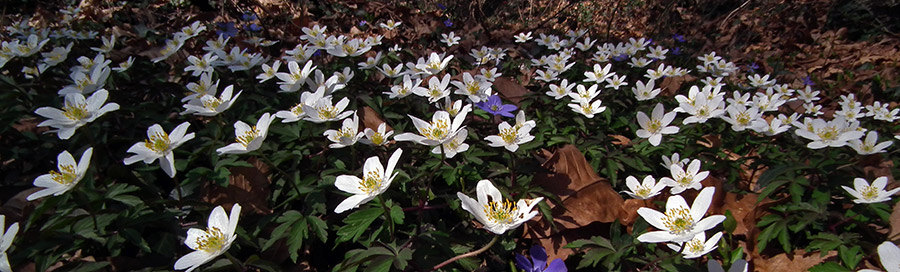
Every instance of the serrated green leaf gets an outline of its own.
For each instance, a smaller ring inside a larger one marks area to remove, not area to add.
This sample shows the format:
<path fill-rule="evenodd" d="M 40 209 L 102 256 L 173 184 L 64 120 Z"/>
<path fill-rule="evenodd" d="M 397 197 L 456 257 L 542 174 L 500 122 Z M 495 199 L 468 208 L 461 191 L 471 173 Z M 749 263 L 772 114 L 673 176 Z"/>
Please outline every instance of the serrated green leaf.
<path fill-rule="evenodd" d="M 336 241 L 340 243 L 348 241 L 354 242 L 358 240 L 361 235 L 368 229 L 369 225 L 383 213 L 382 208 L 369 208 L 361 210 L 355 212 L 346 217 L 343 221 L 346 225 L 345 225 L 338 229 Z"/>

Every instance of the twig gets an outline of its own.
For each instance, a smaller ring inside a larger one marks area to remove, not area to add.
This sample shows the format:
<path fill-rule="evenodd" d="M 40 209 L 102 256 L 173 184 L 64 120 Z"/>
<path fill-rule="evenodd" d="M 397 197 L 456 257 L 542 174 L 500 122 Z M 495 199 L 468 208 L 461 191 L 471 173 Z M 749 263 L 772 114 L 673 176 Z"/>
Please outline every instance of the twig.
<path fill-rule="evenodd" d="M 480 249 L 459 255 L 445 261 L 433 267 L 432 271 L 436 270 L 442 267 L 452 263 L 458 260 L 463 258 L 475 256 L 487 250 L 488 249 L 499 240 L 500 235 L 495 235 L 491 241 L 486 245 Z"/>
<path fill-rule="evenodd" d="M 743 4 L 729 13 L 721 23 L 720 21 L 719 27 L 720 29 L 724 27 L 725 23 L 729 21 L 734 14 L 748 5 L 751 1 L 752 0 L 746 0 Z"/>

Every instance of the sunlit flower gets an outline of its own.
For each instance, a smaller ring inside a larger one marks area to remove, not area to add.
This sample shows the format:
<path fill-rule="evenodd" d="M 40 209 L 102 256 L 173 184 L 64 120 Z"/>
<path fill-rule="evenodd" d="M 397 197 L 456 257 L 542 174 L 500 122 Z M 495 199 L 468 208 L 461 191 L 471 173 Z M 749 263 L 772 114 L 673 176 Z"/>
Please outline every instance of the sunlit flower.
<path fill-rule="evenodd" d="M 447 47 L 451 47 L 454 45 L 458 44 L 461 39 L 461 37 L 455 35 L 455 33 L 451 31 L 449 34 L 441 34 L 442 38 L 441 42 L 446 43 Z"/>
<path fill-rule="evenodd" d="M 60 109 L 49 107 L 42 107 L 37 109 L 35 113 L 41 116 L 50 119 L 44 121 L 37 125 L 39 127 L 49 126 L 55 129 L 47 132 L 56 132 L 59 138 L 63 140 L 69 139 L 74 134 L 75 130 L 86 124 L 95 120 L 106 113 L 120 109 L 117 103 L 105 103 L 108 97 L 108 93 L 104 88 L 96 92 L 86 99 L 82 94 L 76 93 L 66 94 L 65 99 L 64 106 Z"/>
<path fill-rule="evenodd" d="M 384 63 L 381 68 L 376 67 L 377 71 L 378 70 L 387 77 L 394 78 L 405 75 L 403 71 L 403 64 L 401 63 L 394 67 L 391 67 L 388 63 Z"/>
<path fill-rule="evenodd" d="M 626 177 L 626 185 L 629 189 L 629 191 L 623 191 L 627 194 L 633 198 L 642 200 L 651 198 L 661 193 L 662 190 L 667 186 L 665 182 L 656 182 L 655 177 L 648 175 L 644 177 L 643 181 L 639 183 L 637 179 L 633 176 Z"/>
<path fill-rule="evenodd" d="M 236 121 L 234 125 L 236 138 L 235 142 L 224 147 L 216 149 L 216 151 L 219 155 L 226 154 L 242 154 L 254 151 L 260 148 L 264 140 L 266 139 L 270 124 L 277 117 L 268 113 L 264 113 L 257 121 L 256 126 L 251 126 L 240 120 Z"/>
<path fill-rule="evenodd" d="M 123 160 L 125 165 L 129 165 L 138 161 L 142 161 L 147 164 L 152 163 L 158 159 L 160 160 L 160 166 L 169 177 L 174 177 L 176 173 L 173 150 L 185 142 L 194 138 L 195 133 L 186 133 L 190 123 L 184 122 L 173 129 L 171 133 L 166 133 L 159 124 L 155 124 L 149 127 L 147 133 L 149 139 L 136 143 L 130 147 L 127 152 L 136 154 Z"/>
<path fill-rule="evenodd" d="M 363 133 L 365 137 L 358 140 L 365 144 L 376 146 L 381 146 L 386 145 L 389 141 L 390 136 L 392 136 L 394 132 L 393 130 L 389 131 L 386 131 L 386 123 L 382 123 L 377 127 L 377 131 L 370 128 L 366 128 Z"/>
<path fill-rule="evenodd" d="M 809 125 L 810 130 L 804 129 L 799 129 L 795 130 L 796 135 L 812 140 L 806 146 L 811 149 L 818 149 L 826 147 L 840 147 L 846 145 L 850 140 L 862 138 L 864 132 L 848 128 L 852 125 L 845 119 L 838 117 L 830 121 L 826 121 L 822 119 L 813 119 Z"/>
<path fill-rule="evenodd" d="M 467 129 L 463 128 L 455 135 L 450 137 L 450 140 L 440 145 L 434 147 L 431 151 L 434 154 L 439 154 L 443 153 L 446 158 L 453 158 L 456 154 L 464 152 L 468 150 L 469 145 L 464 142 L 466 140 L 468 133 Z"/>
<path fill-rule="evenodd" d="M 383 57 L 382 52 L 377 52 L 375 57 L 368 57 L 365 62 L 362 62 L 358 63 L 359 70 L 360 69 L 364 70 L 368 69 L 375 68 L 380 61 L 381 61 Z"/>
<path fill-rule="evenodd" d="M 452 55 L 442 58 L 439 54 L 432 52 L 428 59 L 428 60 L 421 64 L 417 64 L 416 67 L 421 70 L 425 72 L 429 75 L 433 75 L 438 73 L 447 67 L 448 63 L 453 59 Z"/>
<path fill-rule="evenodd" d="M 635 86 L 632 90 L 635 96 L 638 101 L 642 101 L 649 100 L 654 98 L 661 92 L 661 88 L 655 88 L 655 80 L 649 80 L 645 85 L 642 81 L 637 81 Z"/>
<path fill-rule="evenodd" d="M 532 39 L 532 32 L 528 32 L 526 33 L 520 33 L 514 36 L 516 44 L 517 43 L 523 43 L 527 42 Z"/>
<path fill-rule="evenodd" d="M 380 23 L 379 26 L 387 30 L 393 30 L 400 26 L 403 23 L 392 20 L 387 20 L 387 22 L 385 23 Z"/>
<path fill-rule="evenodd" d="M 576 103 L 568 104 L 568 105 L 573 111 L 581 114 L 588 118 L 592 118 L 596 115 L 606 110 L 607 106 L 600 106 L 602 101 L 598 99 L 590 103 L 583 101 L 575 100 Z"/>
<path fill-rule="evenodd" d="M 573 102 L 583 103 L 587 103 L 597 97 L 601 93 L 598 90 L 598 85 L 593 85 L 588 88 L 585 88 L 584 85 L 579 84 L 576 88 L 576 92 L 569 93 L 569 95 L 573 100 Z"/>
<path fill-rule="evenodd" d="M 545 70 L 547 71 L 541 70 L 536 70 L 535 72 L 538 76 L 534 77 L 535 79 L 540 80 L 546 82 L 551 82 L 557 80 L 558 75 L 559 74 L 552 70 Z"/>
<path fill-rule="evenodd" d="M 493 95 L 492 94 L 491 88 L 493 84 L 484 80 L 473 77 L 469 72 L 463 72 L 462 77 L 463 81 L 454 80 L 450 83 L 457 87 L 457 89 L 454 94 L 466 95 L 472 103 L 476 103 L 483 102 L 481 101 Z"/>
<path fill-rule="evenodd" d="M 612 88 L 615 90 L 617 90 L 622 86 L 628 85 L 629 84 L 625 81 L 626 77 L 625 75 L 620 76 L 616 75 L 613 75 L 605 80 L 608 84 L 605 86 L 608 88 Z"/>
<path fill-rule="evenodd" d="M 193 99 L 183 106 L 186 110 L 180 114 L 192 114 L 202 116 L 214 116 L 225 111 L 231 107 L 236 99 L 241 95 L 242 91 L 239 91 L 236 95 L 232 96 L 233 92 L 233 85 L 228 85 L 222 92 L 218 98 L 213 95 L 205 94 L 198 98 Z"/>
<path fill-rule="evenodd" d="M 478 221 L 482 224 L 484 228 L 498 235 L 502 234 L 509 230 L 516 228 L 525 222 L 530 220 L 538 214 L 538 211 L 531 211 L 535 206 L 543 200 L 543 196 L 535 199 L 521 199 L 514 203 L 507 199 L 504 199 L 502 195 L 490 181 L 485 179 L 478 182 L 476 189 L 477 201 L 466 195 L 461 192 L 456 193 L 463 209 L 473 214 Z"/>
<path fill-rule="evenodd" d="M 281 92 L 295 92 L 299 90 L 316 67 L 312 65 L 312 61 L 307 61 L 302 70 L 300 68 L 298 63 L 293 61 L 287 62 L 289 73 L 279 72 L 274 75 L 282 82 L 279 82 Z"/>
<path fill-rule="evenodd" d="M 63 88 L 57 93 L 60 95 L 64 95 L 74 93 L 78 93 L 85 94 L 93 92 L 104 87 L 111 70 L 110 68 L 103 66 L 95 66 L 89 71 L 73 71 L 70 75 L 70 77 L 74 83 Z"/>
<path fill-rule="evenodd" d="M 751 129 L 755 127 L 766 126 L 765 121 L 761 119 L 761 114 L 757 107 L 747 107 L 737 104 L 733 104 L 726 107 L 726 111 L 727 115 L 723 115 L 721 119 L 731 124 L 734 131 L 742 131 L 749 128 Z"/>
<path fill-rule="evenodd" d="M 885 149 L 893 143 L 890 141 L 885 141 L 877 144 L 878 137 L 878 133 L 873 130 L 869 131 L 864 141 L 857 139 L 852 139 L 848 141 L 850 147 L 857 151 L 861 155 L 866 155 L 880 153 L 885 152 L 884 148 Z"/>
<path fill-rule="evenodd" d="M 353 114 L 351 118 L 344 119 L 340 130 L 326 130 L 324 134 L 329 140 L 334 142 L 328 146 L 331 148 L 341 148 L 353 145 L 365 135 L 363 132 L 358 132 L 359 121 L 357 115 Z"/>
<path fill-rule="evenodd" d="M 407 96 L 412 93 L 414 89 L 420 88 L 425 89 L 419 86 L 422 80 L 418 78 L 412 78 L 407 74 L 403 76 L 403 82 L 399 85 L 395 85 L 391 86 L 391 91 L 382 93 L 388 95 L 390 99 L 403 98 Z"/>
<path fill-rule="evenodd" d="M 78 184 L 85 175 L 86 171 L 89 167 L 92 154 L 92 148 L 89 148 L 82 153 L 80 160 L 76 163 L 73 156 L 67 151 L 64 151 L 57 156 L 58 171 L 50 171 L 50 173 L 39 176 L 34 181 L 35 187 L 43 187 L 43 189 L 29 195 L 26 199 L 32 201 L 50 195 L 58 196 L 68 191 Z"/>
<path fill-rule="evenodd" d="M 859 204 L 877 203 L 891 200 L 892 195 L 899 191 L 900 191 L 900 188 L 896 188 L 889 191 L 884 191 L 889 179 L 885 176 L 874 179 L 871 185 L 863 178 L 855 178 L 853 182 L 854 188 L 852 189 L 846 186 L 840 186 L 856 199 L 852 201 Z"/>
<path fill-rule="evenodd" d="M 370 157 L 366 160 L 363 167 L 363 178 L 350 175 L 341 175 L 336 178 L 334 184 L 339 190 L 353 194 L 341 202 L 335 209 L 335 213 L 340 213 L 355 208 L 370 201 L 388 189 L 393 180 L 398 174 L 394 170 L 402 153 L 402 149 L 398 149 L 392 153 L 387 163 L 386 168 L 382 166 L 381 162 L 377 156 Z"/>
<path fill-rule="evenodd" d="M 321 98 L 320 98 L 314 103 L 308 103 L 301 105 L 303 111 L 306 115 L 305 120 L 317 123 L 321 123 L 331 121 L 341 120 L 353 114 L 353 111 L 343 111 L 349 103 L 349 99 L 345 97 L 340 100 L 335 104 L 332 104 L 332 96 L 326 96 Z"/>
<path fill-rule="evenodd" d="M 586 77 L 585 82 L 594 82 L 595 84 L 599 84 L 605 81 L 612 76 L 615 75 L 615 72 L 610 72 L 612 64 L 608 64 L 605 66 L 601 67 L 600 64 L 594 64 L 592 71 L 584 72 L 584 76 Z"/>
<path fill-rule="evenodd" d="M 449 85 L 451 76 L 446 73 L 442 79 L 440 79 L 436 76 L 431 77 L 428 82 L 428 88 L 414 88 L 412 91 L 418 95 L 424 97 L 428 99 L 429 103 L 434 103 L 450 94 Z"/>
<path fill-rule="evenodd" d="M 701 182 L 708 177 L 709 171 L 700 172 L 701 163 L 700 160 L 694 159 L 685 170 L 682 166 L 672 164 L 670 168 L 671 177 L 664 177 L 660 179 L 660 182 L 672 187 L 671 192 L 673 194 L 679 194 L 688 189 L 693 189 L 698 190 L 702 187 Z"/>
<path fill-rule="evenodd" d="M 654 146 L 659 146 L 663 134 L 676 134 L 680 129 L 676 126 L 667 126 L 675 119 L 676 113 L 674 112 L 664 113 L 664 109 L 662 104 L 658 103 L 655 107 L 652 113 L 652 118 L 650 118 L 643 112 L 637 112 L 637 118 L 638 124 L 642 127 L 636 133 L 638 137 L 644 138 L 648 138 L 650 143 Z"/>
<path fill-rule="evenodd" d="M 679 243 L 689 241 L 698 234 L 714 227 L 726 219 L 725 215 L 712 215 L 703 219 L 710 205 L 715 191 L 715 187 L 705 187 L 695 198 L 692 206 L 688 206 L 683 197 L 679 195 L 670 196 L 667 200 L 665 213 L 644 207 L 639 208 L 637 212 L 645 221 L 659 230 L 645 233 L 637 237 L 638 240 L 645 243 L 651 243 L 670 242 Z"/>
<path fill-rule="evenodd" d="M 12 272 L 11 266 L 10 266 L 7 255 L 7 251 L 11 245 L 13 240 L 19 229 L 18 222 L 14 222 L 7 228 L 4 233 L 3 228 L 5 225 L 5 216 L 0 214 L 0 272 Z"/>
<path fill-rule="evenodd" d="M 506 122 L 503 122 L 498 125 L 499 133 L 496 135 L 487 136 L 484 140 L 489 141 L 488 145 L 494 147 L 503 147 L 511 152 L 515 152 L 518 149 L 519 145 L 532 141 L 535 137 L 529 134 L 533 126 L 524 126 L 517 128 L 510 125 Z"/>
<path fill-rule="evenodd" d="M 673 243 L 665 244 L 671 249 L 678 252 L 682 252 L 684 258 L 687 259 L 691 259 L 701 257 L 706 254 L 717 248 L 717 245 L 722 236 L 722 232 L 718 232 L 712 236 L 707 240 L 704 232 L 700 232 L 691 239 L 683 244 Z M 682 251 L 682 246 L 687 247 Z"/>
<path fill-rule="evenodd" d="M 569 84 L 567 79 L 563 79 L 560 83 L 560 85 L 552 84 L 548 85 L 550 90 L 546 92 L 547 95 L 552 97 L 557 100 L 570 95 L 572 93 L 572 89 L 577 85 L 573 83 Z"/>
<path fill-rule="evenodd" d="M 276 112 L 275 116 L 282 119 L 281 123 L 286 123 L 295 122 L 300 120 L 307 116 L 303 108 L 304 105 L 311 107 L 315 107 L 315 103 L 322 97 L 322 93 L 324 93 L 324 88 L 318 92 L 314 93 L 306 92 L 301 93 L 300 102 L 293 106 L 288 110 L 284 110 Z"/>
<path fill-rule="evenodd" d="M 467 112 L 460 113 L 451 120 L 450 114 L 445 111 L 437 111 L 434 114 L 430 123 L 410 115 L 409 116 L 412 120 L 419 134 L 409 132 L 400 134 L 393 138 L 397 141 L 411 141 L 425 145 L 434 146 L 445 143 L 453 139 L 463 128 L 462 123 L 465 119 Z"/>
<path fill-rule="evenodd" d="M 690 162 L 690 159 L 686 158 L 682 159 L 678 159 L 680 158 L 680 154 L 678 153 L 673 153 L 670 158 L 664 155 L 662 157 L 663 163 L 662 161 L 661 165 L 668 169 L 670 169 L 675 166 L 682 167 Z"/>
<path fill-rule="evenodd" d="M 192 228 L 188 230 L 184 243 L 194 251 L 178 259 L 174 265 L 174 270 L 180 270 L 187 269 L 186 272 L 189 272 L 214 259 L 228 250 L 237 237 L 235 233 L 240 215 L 241 207 L 237 202 L 232 207 L 230 214 L 226 214 L 222 206 L 217 206 L 211 213 L 208 219 L 206 230 L 196 228 Z"/>

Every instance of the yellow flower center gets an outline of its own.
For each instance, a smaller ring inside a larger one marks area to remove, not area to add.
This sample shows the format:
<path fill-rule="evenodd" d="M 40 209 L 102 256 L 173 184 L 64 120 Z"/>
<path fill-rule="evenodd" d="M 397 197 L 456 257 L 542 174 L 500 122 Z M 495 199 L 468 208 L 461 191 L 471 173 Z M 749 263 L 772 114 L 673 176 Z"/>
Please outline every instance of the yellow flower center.
<path fill-rule="evenodd" d="M 220 229 L 216 227 L 212 227 L 204 232 L 201 236 L 197 237 L 196 241 L 198 248 L 196 249 L 202 250 L 208 252 L 213 252 L 221 250 L 227 243 L 227 239 L 224 234 Z"/>
<path fill-rule="evenodd" d="M 879 195 L 879 188 L 877 188 L 873 186 L 864 186 L 860 192 L 860 193 L 865 200 L 871 200 L 869 201 L 876 199 Z"/>
<path fill-rule="evenodd" d="M 320 119 L 328 120 L 331 119 L 335 119 L 338 114 L 338 110 L 333 106 L 321 106 L 316 108 Z"/>
<path fill-rule="evenodd" d="M 384 135 L 379 132 L 375 132 L 370 139 L 374 145 L 381 145 L 383 144 L 385 140 Z"/>
<path fill-rule="evenodd" d="M 653 119 L 655 120 L 650 120 L 647 124 L 647 130 L 652 134 L 654 134 L 660 131 L 662 126 L 660 120 L 657 120 Z"/>
<path fill-rule="evenodd" d="M 62 185 L 69 185 L 75 182 L 75 180 L 77 177 L 76 169 L 74 165 L 63 165 L 59 168 L 60 172 L 54 171 L 50 171 L 51 178 L 56 182 Z"/>
<path fill-rule="evenodd" d="M 508 200 L 504 200 L 503 202 L 492 201 L 485 205 L 483 210 L 487 218 L 492 221 L 496 223 L 504 223 L 509 224 L 513 222 L 517 213 L 517 208 L 514 203 Z"/>
<path fill-rule="evenodd" d="M 686 249 L 687 251 L 695 254 L 699 254 L 703 252 L 705 248 L 704 242 L 698 239 L 692 239 L 691 241 L 687 242 L 685 246 L 687 247 Z"/>
<path fill-rule="evenodd" d="M 365 174 L 364 179 L 361 180 L 358 188 L 367 194 L 370 194 L 377 191 L 381 186 L 383 180 L 380 173 L 376 171 L 370 171 Z"/>
<path fill-rule="evenodd" d="M 648 196 L 649 196 L 650 192 L 651 192 L 651 188 L 647 187 L 648 186 L 639 185 L 637 189 L 634 190 L 634 194 L 640 197 L 644 198 Z"/>
<path fill-rule="evenodd" d="M 259 136 L 259 130 L 255 127 L 257 126 L 252 126 L 250 130 L 244 132 L 244 134 L 236 137 L 236 141 L 246 147 L 250 144 L 249 143 Z"/>
<path fill-rule="evenodd" d="M 834 140 L 837 139 L 838 135 L 840 134 L 835 127 L 826 127 L 817 133 L 817 135 L 821 140 L 826 141 Z"/>
<path fill-rule="evenodd" d="M 214 111 L 221 105 L 223 101 L 217 98 L 212 97 L 214 98 L 207 99 L 202 101 L 204 107 L 207 109 Z"/>
<path fill-rule="evenodd" d="M 430 128 L 423 129 L 423 136 L 429 139 L 434 140 L 441 140 L 445 138 L 449 132 L 449 124 L 444 120 L 437 120 L 431 124 Z"/>
<path fill-rule="evenodd" d="M 293 114 L 298 116 L 303 114 L 304 112 L 303 113 L 302 103 L 298 103 L 290 109 Z"/>
<path fill-rule="evenodd" d="M 72 120 L 76 121 L 84 119 L 90 117 L 90 112 L 86 108 L 86 104 L 77 103 L 72 105 L 67 105 L 63 107 L 63 115 L 67 117 Z"/>
<path fill-rule="evenodd" d="M 149 149 L 158 153 L 162 153 L 168 149 L 171 142 L 167 133 L 163 132 L 157 132 L 157 133 L 149 137 L 149 139 L 145 141 L 145 146 Z"/>
<path fill-rule="evenodd" d="M 694 219 L 693 219 L 689 209 L 681 207 L 667 210 L 665 214 L 665 218 L 662 219 L 664 226 L 668 229 L 671 234 L 680 235 L 693 229 L 694 223 Z"/>
<path fill-rule="evenodd" d="M 686 173 L 679 175 L 676 177 L 676 181 L 680 186 L 685 187 L 689 186 L 693 181 L 693 175 L 687 174 L 689 173 Z"/>
<path fill-rule="evenodd" d="M 749 114 L 745 112 L 742 112 L 738 114 L 738 115 L 735 119 L 738 124 L 744 126 L 749 124 L 751 120 Z"/>
<path fill-rule="evenodd" d="M 501 130 L 501 131 L 499 135 L 507 144 L 511 144 L 516 142 L 517 138 L 517 131 L 512 128 L 508 128 Z"/>

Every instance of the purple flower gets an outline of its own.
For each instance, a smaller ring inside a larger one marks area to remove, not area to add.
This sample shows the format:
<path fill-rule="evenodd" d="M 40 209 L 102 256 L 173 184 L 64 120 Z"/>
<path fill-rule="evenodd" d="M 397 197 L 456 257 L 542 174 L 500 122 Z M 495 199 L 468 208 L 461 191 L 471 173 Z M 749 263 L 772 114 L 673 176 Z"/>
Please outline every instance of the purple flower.
<path fill-rule="evenodd" d="M 365 20 L 361 20 L 363 21 L 360 21 L 358 25 L 361 27 L 362 26 L 367 24 L 367 21 Z"/>
<path fill-rule="evenodd" d="M 803 84 L 807 86 L 813 86 L 816 84 L 811 80 L 810 76 L 806 76 L 803 80 Z"/>
<path fill-rule="evenodd" d="M 448 27 L 448 28 L 453 26 L 453 22 L 449 19 L 447 19 L 443 22 L 446 27 Z"/>
<path fill-rule="evenodd" d="M 491 95 L 487 100 L 482 102 L 476 103 L 476 106 L 485 111 L 495 116 L 500 115 L 506 117 L 514 117 L 511 111 L 518 109 L 515 105 L 509 104 L 503 104 L 499 96 L 497 95 Z"/>
<path fill-rule="evenodd" d="M 248 26 L 249 30 L 255 32 L 261 31 L 263 29 L 260 26 L 254 23 Z"/>
<path fill-rule="evenodd" d="M 561 259 L 556 259 L 551 262 L 548 267 L 547 260 L 548 257 L 544 248 L 539 245 L 534 245 L 529 251 L 531 258 L 531 260 L 520 254 L 516 254 L 516 267 L 527 272 L 567 272 L 567 268 Z"/>
<path fill-rule="evenodd" d="M 621 54 L 617 56 L 615 56 L 614 55 L 613 60 L 618 62 L 623 61 L 629 58 L 630 57 L 626 54 Z"/>
<path fill-rule="evenodd" d="M 243 13 L 241 19 L 244 21 L 254 21 L 258 19 L 256 15 L 254 13 L 246 12 L 247 13 Z"/>
<path fill-rule="evenodd" d="M 674 33 L 673 38 L 676 42 L 685 42 L 684 36 L 679 34 L 675 34 Z"/>
<path fill-rule="evenodd" d="M 442 10 L 446 10 L 447 8 L 446 6 L 440 3 L 437 3 L 437 7 Z"/>
<path fill-rule="evenodd" d="M 748 64 L 748 69 L 751 71 L 755 72 L 760 67 L 754 62 L 749 65 Z"/>
<path fill-rule="evenodd" d="M 321 50 L 317 50 L 313 53 L 312 57 L 317 57 L 322 55 L 322 51 L 324 50 L 319 49 Z"/>
<path fill-rule="evenodd" d="M 680 48 L 681 47 L 676 47 L 672 50 L 672 54 L 675 55 L 680 55 L 682 52 Z"/>
<path fill-rule="evenodd" d="M 229 37 L 233 37 L 237 35 L 237 30 L 235 27 L 235 23 L 233 22 L 220 22 L 216 24 L 219 29 L 215 31 L 217 35 L 222 35 L 227 38 Z"/>

